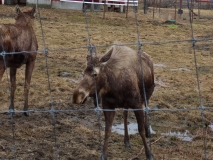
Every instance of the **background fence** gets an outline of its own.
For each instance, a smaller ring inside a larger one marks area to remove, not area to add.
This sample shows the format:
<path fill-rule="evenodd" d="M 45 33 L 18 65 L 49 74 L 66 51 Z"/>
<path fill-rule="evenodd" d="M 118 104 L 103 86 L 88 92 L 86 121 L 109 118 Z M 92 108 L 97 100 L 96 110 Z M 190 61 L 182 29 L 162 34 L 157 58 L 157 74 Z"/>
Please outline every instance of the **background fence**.
<path fill-rule="evenodd" d="M 102 112 L 99 118 L 91 100 L 85 105 L 71 105 L 71 98 L 73 90 L 81 78 L 81 72 L 84 67 L 85 59 L 89 43 L 95 43 L 100 55 L 116 40 L 123 42 L 127 45 L 137 49 L 142 45 L 141 50 L 148 52 L 153 58 L 155 65 L 155 79 L 156 87 L 150 102 L 148 112 L 150 117 L 149 122 L 155 132 L 148 141 L 151 145 L 153 156 L 157 159 L 212 159 L 213 154 L 212 137 L 212 80 L 212 45 L 211 22 L 207 19 L 198 19 L 192 23 L 192 17 L 189 13 L 186 19 L 175 24 L 167 24 L 163 19 L 152 19 L 152 7 L 146 16 L 141 10 L 129 12 L 129 18 L 125 20 L 125 15 L 116 13 L 107 13 L 104 21 L 101 14 L 97 13 L 59 10 L 45 10 L 38 7 L 37 14 L 36 32 L 39 43 L 39 48 L 36 67 L 32 79 L 30 93 L 30 117 L 25 117 L 20 114 L 23 104 L 23 86 L 24 76 L 23 72 L 24 68 L 20 68 L 17 85 L 15 109 L 15 115 L 3 114 L 8 112 L 9 98 L 7 75 L 2 79 L 1 96 L 1 139 L 0 143 L 1 147 L 0 158 L 5 159 L 99 159 L 103 140 L 104 120 Z M 139 153 L 142 143 L 138 134 L 130 135 L 132 149 L 124 149 L 123 137 L 114 133 L 111 138 L 109 149 L 109 159 L 130 159 Z M 1 8 L 4 23 L 10 23 L 13 14 Z M 122 110 L 116 110 L 115 125 L 122 124 Z M 129 123 L 135 125 L 135 120 L 132 111 L 128 119 Z M 143 150 L 139 157 L 144 160 Z"/>
<path fill-rule="evenodd" d="M 175 20 L 178 22 L 184 20 L 186 20 L 188 17 L 188 1 L 186 0 L 162 0 L 152 0 L 148 1 L 143 1 L 142 4 L 146 3 L 150 8 L 149 12 L 152 12 L 153 16 L 153 19 L 159 19 L 159 18 L 163 20 Z M 210 1 L 203 0 L 197 1 L 191 0 L 193 1 L 189 1 L 189 6 L 192 13 L 192 22 L 194 18 L 203 18 L 203 16 L 207 16 L 206 18 L 210 18 L 213 16 L 204 13 L 203 15 L 201 9 L 208 10 L 212 10 L 213 2 L 209 0 Z"/>

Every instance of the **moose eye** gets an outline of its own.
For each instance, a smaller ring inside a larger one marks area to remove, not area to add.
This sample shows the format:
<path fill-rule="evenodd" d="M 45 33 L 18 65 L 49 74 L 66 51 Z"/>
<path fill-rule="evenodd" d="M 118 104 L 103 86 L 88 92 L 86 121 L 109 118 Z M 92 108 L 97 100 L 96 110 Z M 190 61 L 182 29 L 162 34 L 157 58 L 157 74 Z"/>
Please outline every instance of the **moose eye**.
<path fill-rule="evenodd" d="M 97 77 L 97 73 L 93 73 L 92 75 L 95 79 Z"/>

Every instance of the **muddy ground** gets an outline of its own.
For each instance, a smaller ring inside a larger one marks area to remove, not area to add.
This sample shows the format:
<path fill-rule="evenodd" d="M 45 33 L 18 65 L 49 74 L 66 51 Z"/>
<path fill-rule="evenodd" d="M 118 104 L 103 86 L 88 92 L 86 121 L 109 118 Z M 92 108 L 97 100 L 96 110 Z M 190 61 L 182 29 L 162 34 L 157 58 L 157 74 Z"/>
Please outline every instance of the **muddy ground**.
<path fill-rule="evenodd" d="M 32 79 L 29 100 L 30 116 L 26 117 L 17 112 L 12 119 L 7 112 L 10 99 L 9 95 L 7 74 L 5 74 L 1 82 L 0 93 L 0 104 L 1 108 L 0 121 L 0 159 L 38 160 L 57 159 L 64 160 L 79 159 L 94 160 L 100 158 L 104 134 L 104 118 L 102 112 L 99 121 L 93 103 L 90 99 L 83 105 L 72 105 L 72 92 L 82 77 L 81 72 L 84 70 L 88 43 L 96 44 L 98 54 L 102 55 L 110 44 L 119 42 L 123 44 L 135 44 L 138 40 L 136 23 L 138 23 L 138 31 L 141 42 L 166 42 L 174 40 L 189 40 L 192 36 L 187 9 L 183 15 L 177 17 L 176 25 L 165 22 L 173 16 L 173 11 L 166 9 L 156 10 L 154 20 L 151 7 L 147 15 L 144 15 L 142 10 L 138 10 L 137 17 L 131 9 L 126 19 L 124 13 L 108 12 L 103 20 L 103 12 L 89 12 L 85 14 L 80 11 L 53 9 L 44 9 L 40 8 L 41 24 L 37 12 L 34 27 L 39 45 L 39 51 Z M 156 160 L 173 160 L 186 159 L 190 160 L 213 159 L 213 131 L 210 126 L 213 122 L 213 110 L 205 110 L 202 117 L 200 110 L 194 110 L 201 105 L 209 109 L 213 107 L 213 67 L 212 62 L 213 52 L 212 41 L 197 41 L 195 47 L 195 54 L 191 42 L 184 41 L 161 44 L 157 43 L 144 43 L 141 49 L 152 56 L 154 64 L 156 88 L 149 102 L 149 107 L 158 111 L 150 111 L 150 123 L 155 132 L 148 141 L 151 145 L 152 152 Z M 142 141 L 138 133 L 130 135 L 131 149 L 125 149 L 123 142 L 123 136 L 113 131 L 109 144 L 108 159 L 131 159 L 138 155 L 138 159 L 145 159 L 144 151 L 140 152 L 143 146 Z M 213 20 L 213 11 L 202 10 L 200 19 L 195 16 L 193 22 L 193 33 L 196 38 L 213 38 Z M 24 66 L 19 69 L 17 77 L 17 87 L 15 101 L 15 108 L 18 112 L 23 109 L 24 73 Z M 0 5 L 0 23 L 14 23 L 14 6 L 4 6 Z M 122 111 L 117 109 L 114 124 L 123 124 Z M 197 68 L 200 87 L 200 96 L 198 89 L 194 54 L 196 56 Z M 128 119 L 129 123 L 135 123 L 134 114 L 130 111 Z M 184 134 L 189 140 L 182 140 L 180 136 L 171 133 L 179 133 Z M 49 112 L 41 112 L 50 110 L 53 106 L 58 111 L 53 115 Z M 46 47 L 49 51 L 47 57 L 41 52 Z M 139 48 L 135 45 L 130 45 L 134 50 Z M 22 11 L 29 8 L 21 6 Z M 42 35 L 41 28 L 43 29 L 44 39 Z"/>

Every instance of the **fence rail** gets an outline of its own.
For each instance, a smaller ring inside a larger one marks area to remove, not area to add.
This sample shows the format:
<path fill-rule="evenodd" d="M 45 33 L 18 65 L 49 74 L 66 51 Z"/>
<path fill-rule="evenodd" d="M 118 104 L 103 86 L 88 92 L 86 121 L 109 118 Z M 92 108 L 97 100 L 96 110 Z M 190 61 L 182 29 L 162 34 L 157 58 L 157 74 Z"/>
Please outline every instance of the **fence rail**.
<path fill-rule="evenodd" d="M 89 1 L 85 0 L 87 1 L 81 0 L 59 0 L 62 1 L 68 2 L 73 3 L 71 2 L 79 3 L 94 4 L 104 5 L 108 5 L 123 6 L 128 6 L 126 5 L 133 6 L 138 6 L 138 1 L 136 0 L 109 0 L 103 1 L 105 0 L 95 1 Z"/>

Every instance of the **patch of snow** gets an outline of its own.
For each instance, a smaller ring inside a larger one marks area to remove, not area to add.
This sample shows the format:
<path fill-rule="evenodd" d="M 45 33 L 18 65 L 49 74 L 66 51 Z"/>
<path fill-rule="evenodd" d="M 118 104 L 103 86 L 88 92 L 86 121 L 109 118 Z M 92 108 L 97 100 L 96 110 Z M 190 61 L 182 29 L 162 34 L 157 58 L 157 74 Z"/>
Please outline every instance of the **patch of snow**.
<path fill-rule="evenodd" d="M 117 124 L 119 125 L 112 126 L 112 132 L 115 132 L 121 135 L 124 135 L 124 124 Z M 136 123 L 132 123 L 128 124 L 128 133 L 130 134 L 134 134 L 138 133 L 138 124 Z M 152 128 L 150 124 L 150 133 L 152 134 L 156 134 L 156 133 Z"/>
<path fill-rule="evenodd" d="M 171 69 L 171 71 L 178 71 L 176 70 L 183 71 L 191 71 L 189 69 L 185 68 L 173 68 L 175 69 Z"/>
<path fill-rule="evenodd" d="M 193 137 L 189 132 L 187 129 L 184 133 L 178 132 L 173 132 L 165 133 L 161 133 L 161 135 L 166 136 L 176 137 L 181 140 L 184 141 L 189 141 L 187 142 L 192 141 Z"/>
<path fill-rule="evenodd" d="M 213 132 L 213 125 L 209 125 L 210 128 Z"/>
<path fill-rule="evenodd" d="M 162 64 L 154 64 L 155 67 L 166 67 L 166 65 Z"/>

